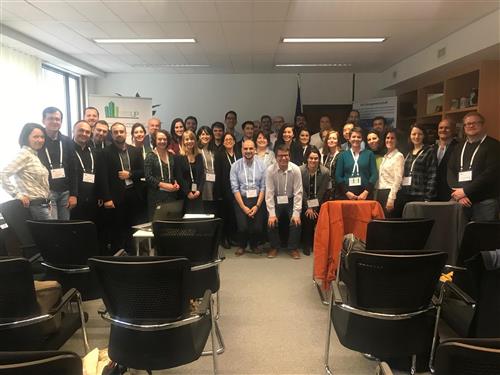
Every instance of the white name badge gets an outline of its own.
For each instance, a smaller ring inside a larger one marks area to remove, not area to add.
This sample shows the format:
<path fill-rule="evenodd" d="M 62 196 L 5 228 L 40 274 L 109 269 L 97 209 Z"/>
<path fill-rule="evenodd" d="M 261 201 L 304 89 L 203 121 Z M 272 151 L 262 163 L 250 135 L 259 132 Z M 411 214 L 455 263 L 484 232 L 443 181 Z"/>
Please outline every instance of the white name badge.
<path fill-rule="evenodd" d="M 191 191 L 193 192 L 197 191 L 197 185 L 196 183 L 192 183 L 191 186 Z"/>
<path fill-rule="evenodd" d="M 319 207 L 319 201 L 316 197 L 316 199 L 311 199 L 307 200 L 307 204 L 308 208 L 312 208 Z"/>
<path fill-rule="evenodd" d="M 461 182 L 472 181 L 472 170 L 467 170 L 469 171 L 465 171 L 459 172 L 458 177 L 458 181 Z"/>
<path fill-rule="evenodd" d="M 83 177 L 82 178 L 83 182 L 90 183 L 92 183 L 92 185 L 95 181 L 95 175 L 91 173 L 83 173 Z"/>
<path fill-rule="evenodd" d="M 132 185 L 133 183 L 134 182 L 130 179 L 125 179 L 125 185 L 128 186 Z"/>
<path fill-rule="evenodd" d="M 352 177 L 350 178 L 349 179 L 349 186 L 361 186 L 361 177 Z"/>
<path fill-rule="evenodd" d="M 52 169 L 50 170 L 52 179 L 56 179 L 65 178 L 65 173 L 64 168 L 55 168 L 57 169 Z"/>
<path fill-rule="evenodd" d="M 280 195 L 282 196 L 277 196 L 277 203 L 280 204 L 288 204 L 288 196 L 284 195 Z"/>
<path fill-rule="evenodd" d="M 405 186 L 409 186 L 411 185 L 412 177 L 410 176 L 407 176 L 403 177 L 402 185 Z"/>
<path fill-rule="evenodd" d="M 252 198 L 257 197 L 257 189 L 251 189 L 247 190 L 247 192 L 246 197 L 248 198 Z"/>
<path fill-rule="evenodd" d="M 332 189 L 332 182 L 333 181 L 329 180 L 327 189 Z"/>
<path fill-rule="evenodd" d="M 216 178 L 216 175 L 213 173 L 206 173 L 206 181 L 213 182 L 215 182 Z"/>

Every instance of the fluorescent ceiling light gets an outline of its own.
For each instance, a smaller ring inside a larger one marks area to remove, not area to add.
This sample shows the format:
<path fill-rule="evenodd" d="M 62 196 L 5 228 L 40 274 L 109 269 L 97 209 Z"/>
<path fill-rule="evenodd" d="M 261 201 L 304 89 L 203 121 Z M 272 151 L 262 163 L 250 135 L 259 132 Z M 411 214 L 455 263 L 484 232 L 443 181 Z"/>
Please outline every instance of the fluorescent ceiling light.
<path fill-rule="evenodd" d="M 147 39 L 137 38 L 135 39 L 93 39 L 97 43 L 106 44 L 113 43 L 169 43 L 196 43 L 196 40 L 193 38 L 153 38 Z"/>
<path fill-rule="evenodd" d="M 379 43 L 384 41 L 387 39 L 384 37 L 373 37 L 371 38 L 283 38 L 283 43 Z"/>
<path fill-rule="evenodd" d="M 276 64 L 275 67 L 348 67 L 353 65 L 349 63 L 319 63 L 317 64 Z"/>
<path fill-rule="evenodd" d="M 210 67 L 210 65 L 206 64 L 133 64 L 132 67 L 137 68 L 193 68 L 206 67 Z"/>

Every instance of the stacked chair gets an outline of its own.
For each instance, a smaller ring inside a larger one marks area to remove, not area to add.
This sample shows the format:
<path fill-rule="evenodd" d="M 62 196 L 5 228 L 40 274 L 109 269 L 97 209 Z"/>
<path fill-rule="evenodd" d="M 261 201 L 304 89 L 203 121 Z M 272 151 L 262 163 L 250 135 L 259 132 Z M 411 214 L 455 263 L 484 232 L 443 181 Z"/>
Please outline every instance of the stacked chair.
<path fill-rule="evenodd" d="M 24 375 L 28 374 L 45 375 L 83 375 L 82 361 L 78 355 L 72 352 L 60 351 L 30 351 L 22 352 L 0 352 L 0 375 Z"/>

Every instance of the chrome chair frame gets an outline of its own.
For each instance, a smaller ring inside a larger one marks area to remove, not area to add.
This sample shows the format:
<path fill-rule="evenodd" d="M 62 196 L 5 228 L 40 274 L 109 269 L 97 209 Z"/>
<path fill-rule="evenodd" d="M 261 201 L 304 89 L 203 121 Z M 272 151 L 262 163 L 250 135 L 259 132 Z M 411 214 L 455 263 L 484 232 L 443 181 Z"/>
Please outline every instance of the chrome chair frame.
<path fill-rule="evenodd" d="M 218 369 L 217 364 L 217 354 L 215 339 L 217 334 L 216 323 L 214 312 L 214 303 L 211 291 L 210 290 L 206 290 L 202 299 L 201 304 L 197 306 L 196 313 L 186 318 L 177 321 L 155 324 L 137 324 L 125 321 L 125 320 L 109 315 L 106 310 L 100 310 L 98 312 L 102 319 L 109 322 L 113 325 L 123 328 L 132 330 L 149 332 L 154 331 L 158 331 L 172 329 L 192 324 L 199 321 L 208 314 L 210 314 L 211 320 L 211 343 L 212 349 L 208 354 L 212 355 L 213 369 L 213 375 L 217 374 Z"/>
<path fill-rule="evenodd" d="M 13 371 L 18 371 L 15 373 L 19 373 L 22 369 L 24 373 L 33 373 L 37 366 L 53 363 L 57 363 L 62 360 L 73 359 L 77 359 L 80 363 L 80 370 L 82 366 L 82 362 L 80 358 L 76 353 L 68 352 L 50 351 L 54 354 L 52 356 L 40 358 L 33 358 L 27 361 L 23 361 L 19 358 L 17 362 L 12 361 L 11 363 L 0 364 L 0 374 L 7 374 Z M 15 352 L 20 354 L 29 353 L 33 353 L 31 352 Z M 42 351 L 38 353 L 43 354 L 47 352 Z"/>

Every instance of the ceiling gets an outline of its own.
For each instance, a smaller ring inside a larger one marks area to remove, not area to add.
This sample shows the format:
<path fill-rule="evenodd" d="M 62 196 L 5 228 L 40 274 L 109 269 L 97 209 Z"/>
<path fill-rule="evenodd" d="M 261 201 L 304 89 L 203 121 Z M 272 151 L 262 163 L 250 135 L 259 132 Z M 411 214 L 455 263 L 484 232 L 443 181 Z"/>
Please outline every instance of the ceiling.
<path fill-rule="evenodd" d="M 498 1 L 454 1 L 448 0 L 392 1 L 346 1 L 342 0 L 300 1 L 281 0 L 171 1 L 146 0 L 138 1 L 81 1 L 0 0 L 0 23 L 106 72 L 229 73 L 304 72 L 379 72 L 493 11 L 500 7 Z M 281 39 L 285 37 L 369 37 L 386 36 L 387 40 L 380 44 L 282 44 Z M 180 37 L 197 39 L 197 44 L 168 45 L 164 44 L 131 44 L 97 45 L 92 38 L 150 38 Z M 291 63 L 350 63 L 352 67 L 278 68 L 273 65 Z M 157 67 L 161 64 L 207 64 L 211 66 L 200 68 L 175 68 Z"/>

